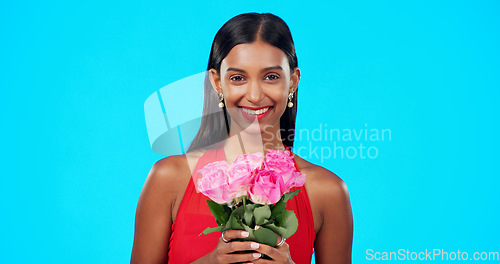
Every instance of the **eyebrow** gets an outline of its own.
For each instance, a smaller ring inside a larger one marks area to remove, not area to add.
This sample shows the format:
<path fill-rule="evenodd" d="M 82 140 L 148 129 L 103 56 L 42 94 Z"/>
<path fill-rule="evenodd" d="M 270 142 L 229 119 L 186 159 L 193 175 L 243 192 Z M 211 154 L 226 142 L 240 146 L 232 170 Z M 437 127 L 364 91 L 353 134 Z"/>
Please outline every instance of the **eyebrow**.
<path fill-rule="evenodd" d="M 277 70 L 275 69 L 282 70 L 283 72 L 283 68 L 282 67 L 278 65 L 279 66 L 275 66 L 267 67 L 261 70 L 261 72 L 272 70 Z M 245 70 L 231 67 L 227 69 L 226 72 L 231 71 L 235 71 L 245 73 L 247 72 Z"/>

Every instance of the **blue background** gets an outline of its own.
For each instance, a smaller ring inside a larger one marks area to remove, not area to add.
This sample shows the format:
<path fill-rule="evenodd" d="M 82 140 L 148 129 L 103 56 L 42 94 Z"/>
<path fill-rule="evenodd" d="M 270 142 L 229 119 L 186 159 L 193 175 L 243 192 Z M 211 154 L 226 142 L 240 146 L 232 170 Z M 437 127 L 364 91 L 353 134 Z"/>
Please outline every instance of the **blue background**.
<path fill-rule="evenodd" d="M 391 140 L 366 143 L 378 147 L 379 153 L 376 159 L 309 159 L 340 175 L 349 188 L 354 216 L 353 258 L 355 263 L 367 263 L 365 250 L 383 251 L 441 249 L 450 252 L 499 251 L 499 175 L 495 166 L 498 159 L 498 112 L 500 60 L 500 9 L 497 1 L 339 1 L 330 2 L 252 1 L 212 1 L 179 3 L 163 1 L 128 2 L 124 1 L 33 1 L 29 2 L 1 1 L 0 6 L 0 176 L 0 263 L 128 263 L 132 246 L 135 208 L 144 181 L 151 166 L 162 156 L 151 151 L 145 125 L 143 105 L 148 96 L 167 84 L 205 70 L 213 37 L 222 24 L 237 14 L 250 11 L 275 13 L 287 22 L 293 34 L 302 75 L 299 98 L 298 128 L 317 128 L 321 124 L 342 129 L 374 128 L 391 130 Z M 333 141 L 313 142 L 317 146 L 333 146 Z M 338 142 L 344 146 L 360 142 Z"/>

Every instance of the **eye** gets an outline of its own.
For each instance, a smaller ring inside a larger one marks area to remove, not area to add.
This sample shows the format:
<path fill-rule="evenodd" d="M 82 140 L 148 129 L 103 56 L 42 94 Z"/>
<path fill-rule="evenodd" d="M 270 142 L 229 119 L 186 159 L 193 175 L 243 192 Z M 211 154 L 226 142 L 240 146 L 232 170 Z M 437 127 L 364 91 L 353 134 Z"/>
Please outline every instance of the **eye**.
<path fill-rule="evenodd" d="M 242 81 L 245 79 L 241 76 L 237 75 L 238 76 L 232 76 L 228 79 L 231 81 L 236 81 L 234 82 Z"/>
<path fill-rule="evenodd" d="M 265 77 L 265 78 L 269 80 L 277 80 L 281 77 L 278 75 L 274 74 L 270 74 Z"/>

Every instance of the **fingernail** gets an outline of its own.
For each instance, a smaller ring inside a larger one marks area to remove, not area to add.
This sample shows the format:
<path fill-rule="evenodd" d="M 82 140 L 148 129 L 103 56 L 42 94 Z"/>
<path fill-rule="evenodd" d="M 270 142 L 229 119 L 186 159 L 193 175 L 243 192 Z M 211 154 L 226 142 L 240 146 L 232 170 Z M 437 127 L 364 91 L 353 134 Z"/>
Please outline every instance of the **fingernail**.
<path fill-rule="evenodd" d="M 249 232 L 243 231 L 241 233 L 242 238 L 243 237 L 248 237 L 249 236 Z"/>
<path fill-rule="evenodd" d="M 252 254 L 254 258 L 260 258 L 261 254 L 259 253 L 254 253 Z"/>
<path fill-rule="evenodd" d="M 256 249 L 259 248 L 259 244 L 254 242 L 253 241 L 250 245 L 250 246 L 252 249 Z"/>
<path fill-rule="evenodd" d="M 260 228 L 260 226 L 255 226 L 254 230 L 256 230 Z"/>

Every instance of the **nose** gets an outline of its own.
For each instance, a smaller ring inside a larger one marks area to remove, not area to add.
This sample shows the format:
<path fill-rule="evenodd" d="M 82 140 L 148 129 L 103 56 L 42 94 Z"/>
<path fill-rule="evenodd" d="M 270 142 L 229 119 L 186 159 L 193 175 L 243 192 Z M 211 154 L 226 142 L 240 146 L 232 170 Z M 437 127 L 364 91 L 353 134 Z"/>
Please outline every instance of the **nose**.
<path fill-rule="evenodd" d="M 259 82 L 255 81 L 253 81 L 248 85 L 245 97 L 247 100 L 253 104 L 258 105 L 260 101 L 262 101 L 263 100 L 265 96 L 263 92 L 262 88 Z"/>

